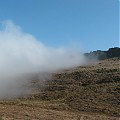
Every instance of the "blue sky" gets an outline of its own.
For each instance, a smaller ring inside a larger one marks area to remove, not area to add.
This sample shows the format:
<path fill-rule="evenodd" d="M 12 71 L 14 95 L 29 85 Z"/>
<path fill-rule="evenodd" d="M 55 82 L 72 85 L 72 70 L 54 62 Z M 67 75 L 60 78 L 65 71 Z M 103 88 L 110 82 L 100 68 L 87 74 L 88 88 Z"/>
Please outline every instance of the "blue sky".
<path fill-rule="evenodd" d="M 7 20 L 11 20 L 16 24 L 20 26 L 23 30 L 23 31 L 31 34 L 48 46 L 57 47 L 65 46 L 65 47 L 70 45 L 73 44 L 80 49 L 81 49 L 81 45 L 85 51 L 91 51 L 99 49 L 103 50 L 107 50 L 110 46 L 111 47 L 119 46 L 119 0 L 0 0 L 0 21 Z"/>

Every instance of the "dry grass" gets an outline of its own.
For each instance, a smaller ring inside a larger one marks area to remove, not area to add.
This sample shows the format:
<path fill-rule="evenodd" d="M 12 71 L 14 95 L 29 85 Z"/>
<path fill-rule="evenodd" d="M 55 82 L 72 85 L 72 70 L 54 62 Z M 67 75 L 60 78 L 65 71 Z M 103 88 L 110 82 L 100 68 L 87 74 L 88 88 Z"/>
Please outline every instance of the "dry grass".
<path fill-rule="evenodd" d="M 119 65 L 119 61 L 118 57 L 113 59 L 105 60 L 92 64 L 67 70 L 61 71 L 58 72 L 53 74 L 52 81 L 48 81 L 46 85 L 47 86 L 44 90 L 39 88 L 37 82 L 34 82 L 34 87 L 37 86 L 36 92 L 28 96 L 24 96 L 24 97 L 17 100 L 7 101 L 0 101 L 0 116 L 1 116 L 0 120 L 11 120 L 15 119 L 26 120 L 119 120 L 120 114 L 120 84 Z"/>

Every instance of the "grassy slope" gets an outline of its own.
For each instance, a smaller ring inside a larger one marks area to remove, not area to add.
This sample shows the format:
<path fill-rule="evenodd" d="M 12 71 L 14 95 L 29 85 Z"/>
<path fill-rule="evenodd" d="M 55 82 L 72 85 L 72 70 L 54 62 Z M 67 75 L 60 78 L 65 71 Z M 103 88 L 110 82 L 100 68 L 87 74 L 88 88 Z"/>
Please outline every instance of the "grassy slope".
<path fill-rule="evenodd" d="M 101 61 L 97 63 L 91 65 L 74 68 L 69 70 L 65 70 L 54 74 L 53 77 L 53 81 L 49 82 L 45 91 L 39 93 L 32 96 L 32 98 L 44 100 L 52 100 L 61 101 L 62 104 L 67 104 L 68 108 L 73 109 L 78 111 L 95 112 L 102 113 L 114 116 L 120 116 L 120 81 L 119 66 L 119 62 L 118 58 L 113 58 L 115 59 L 110 59 Z"/>
<path fill-rule="evenodd" d="M 119 59 L 117 58 L 113 58 L 115 59 L 110 59 L 101 61 L 96 63 L 85 66 L 75 68 L 58 72 L 53 74 L 52 79 L 52 80 L 47 82 L 44 90 L 42 89 L 41 91 L 41 85 L 39 85 L 39 81 L 37 80 L 33 81 L 31 86 L 36 88 L 37 92 L 34 93 L 26 97 L 26 95 L 24 98 L 12 101 L 0 101 L 0 116 L 4 116 L 2 118 L 9 120 L 10 119 L 19 119 L 24 120 L 22 119 L 37 120 L 53 120 L 51 119 L 58 120 L 112 120 L 118 120 L 118 118 L 116 118 L 112 117 L 113 116 L 119 117 L 120 115 L 120 86 L 119 63 Z M 105 115 L 112 116 L 108 117 Z"/>

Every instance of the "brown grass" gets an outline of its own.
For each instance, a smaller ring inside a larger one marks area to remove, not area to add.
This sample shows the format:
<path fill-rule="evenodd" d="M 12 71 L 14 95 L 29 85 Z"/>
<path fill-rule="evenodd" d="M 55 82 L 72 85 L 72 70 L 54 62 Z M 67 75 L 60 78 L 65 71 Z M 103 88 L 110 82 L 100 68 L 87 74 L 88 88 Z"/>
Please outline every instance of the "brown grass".
<path fill-rule="evenodd" d="M 1 116 L 0 120 L 4 119 L 5 120 L 19 119 L 24 120 L 119 120 L 120 114 L 120 90 L 119 59 L 117 58 L 113 58 L 115 59 L 110 59 L 97 62 L 93 64 L 88 65 L 61 71 L 54 73 L 51 81 L 48 81 L 44 90 L 39 88 L 38 81 L 34 80 L 34 87 L 37 86 L 36 88 L 36 92 L 32 93 L 29 96 L 25 96 L 17 100 L 7 101 L 0 101 L 0 116 Z"/>

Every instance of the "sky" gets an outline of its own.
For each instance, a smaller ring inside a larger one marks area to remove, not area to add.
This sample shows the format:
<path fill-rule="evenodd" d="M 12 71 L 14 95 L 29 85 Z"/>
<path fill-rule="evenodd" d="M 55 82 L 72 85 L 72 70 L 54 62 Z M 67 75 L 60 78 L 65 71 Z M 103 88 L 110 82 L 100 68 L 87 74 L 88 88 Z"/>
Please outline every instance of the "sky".
<path fill-rule="evenodd" d="M 96 50 L 106 50 L 111 47 L 118 47 L 119 45 L 119 0 L 0 0 L 0 22 L 7 20 L 9 20 L 13 21 L 16 25 L 20 26 L 23 31 L 27 33 L 31 34 L 44 44 L 47 46 L 53 47 L 55 48 L 63 46 L 64 47 L 72 46 L 77 48 L 78 49 L 83 49 L 88 52 Z M 0 25 L 0 29 L 2 27 L 1 23 Z"/>

